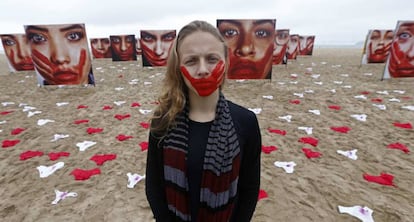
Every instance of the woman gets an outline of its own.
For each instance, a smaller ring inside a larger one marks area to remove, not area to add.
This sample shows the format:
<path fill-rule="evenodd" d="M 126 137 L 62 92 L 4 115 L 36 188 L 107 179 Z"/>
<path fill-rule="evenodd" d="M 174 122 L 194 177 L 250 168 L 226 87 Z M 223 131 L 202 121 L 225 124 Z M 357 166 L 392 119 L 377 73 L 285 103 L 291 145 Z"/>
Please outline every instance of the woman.
<path fill-rule="evenodd" d="M 94 38 L 90 39 L 92 54 L 95 59 L 106 58 L 112 58 L 112 54 L 110 46 L 111 44 L 109 38 Z"/>
<path fill-rule="evenodd" d="M 394 78 L 405 77 L 414 77 L 414 21 L 398 21 L 397 27 L 393 41 L 391 47 L 390 55 L 389 56 L 386 70 L 390 76 Z"/>
<path fill-rule="evenodd" d="M 31 56 L 29 45 L 25 34 L 6 34 L 4 35 L 0 35 L 4 49 L 6 55 L 9 63 L 10 68 L 10 72 L 23 71 L 34 70 L 34 65 Z"/>
<path fill-rule="evenodd" d="M 254 113 L 225 99 L 221 89 L 228 65 L 228 50 L 223 38 L 215 27 L 203 21 L 194 21 L 182 28 L 173 44 L 167 65 L 167 71 L 162 94 L 159 99 L 159 105 L 152 118 L 147 160 L 146 181 L 146 195 L 152 210 L 157 221 L 250 221 L 256 206 L 260 182 L 260 165 L 261 137 L 257 119 Z"/>
<path fill-rule="evenodd" d="M 110 37 L 111 45 L 112 61 L 135 61 L 137 60 L 136 51 L 136 42 L 135 35 L 111 35 Z"/>
<path fill-rule="evenodd" d="M 140 37 L 140 42 L 142 49 L 143 66 L 166 66 L 170 48 L 176 36 L 176 30 L 141 30 L 140 34 L 141 38 Z"/>
<path fill-rule="evenodd" d="M 276 20 L 268 19 L 261 19 L 255 20 L 245 19 L 231 20 L 217 20 L 217 26 L 220 32 L 225 39 L 230 49 L 230 63 L 228 77 L 230 79 L 271 79 L 272 65 L 273 49 L 275 38 L 275 28 Z"/>
<path fill-rule="evenodd" d="M 79 85 L 94 84 L 94 80 L 92 70 L 92 65 L 88 45 L 85 27 L 85 24 L 59 24 L 55 25 L 31 25 L 25 26 L 26 35 L 28 39 L 32 57 L 38 77 L 39 85 Z"/>

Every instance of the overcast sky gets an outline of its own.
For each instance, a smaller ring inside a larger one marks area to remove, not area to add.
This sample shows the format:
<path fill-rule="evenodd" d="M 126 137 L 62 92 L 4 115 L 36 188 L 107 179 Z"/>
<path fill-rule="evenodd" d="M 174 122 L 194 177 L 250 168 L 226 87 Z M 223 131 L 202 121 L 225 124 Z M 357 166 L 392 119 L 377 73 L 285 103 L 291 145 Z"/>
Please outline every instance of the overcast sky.
<path fill-rule="evenodd" d="M 97 37 L 108 37 L 113 34 L 135 34 L 138 38 L 140 29 L 174 29 L 178 30 L 192 20 L 204 20 L 216 25 L 216 19 L 276 19 L 276 29 L 288 28 L 291 34 L 310 35 L 316 35 L 315 45 L 330 44 L 353 44 L 364 41 L 369 29 L 394 29 L 398 20 L 414 20 L 414 0 L 262 0 L 141 0 L 25 0 L 0 0 L 0 34 L 15 33 L 24 33 L 24 25 L 80 23 L 85 23 L 88 38 Z"/>

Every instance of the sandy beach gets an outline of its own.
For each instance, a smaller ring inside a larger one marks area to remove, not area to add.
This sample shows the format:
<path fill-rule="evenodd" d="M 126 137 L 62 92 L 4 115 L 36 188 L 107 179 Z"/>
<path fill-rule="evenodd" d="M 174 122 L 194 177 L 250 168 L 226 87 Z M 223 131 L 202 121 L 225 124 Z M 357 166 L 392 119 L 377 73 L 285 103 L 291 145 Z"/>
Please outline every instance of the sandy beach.
<path fill-rule="evenodd" d="M 223 91 L 227 99 L 256 111 L 261 130 L 263 147 L 275 146 L 277 150 L 262 154 L 261 190 L 267 193 L 267 197 L 259 200 L 252 222 L 294 221 L 298 222 L 317 221 L 336 222 L 361 221 L 356 218 L 338 211 L 338 206 L 366 206 L 373 210 L 372 216 L 375 222 L 409 222 L 414 220 L 414 128 L 403 128 L 414 124 L 414 111 L 407 108 L 414 106 L 414 78 L 381 80 L 385 64 L 360 65 L 362 50 L 357 48 L 315 48 L 311 57 L 299 57 L 287 65 L 273 66 L 272 80 L 227 81 Z M 132 62 L 113 62 L 109 59 L 94 60 L 93 65 L 96 87 L 38 87 L 35 72 L 9 73 L 5 55 L 0 53 L 0 76 L 2 84 L 0 88 L 0 141 L 19 141 L 16 145 L 0 149 L 0 221 L 154 221 L 145 194 L 145 182 L 140 180 L 133 188 L 128 188 L 128 173 L 145 175 L 146 145 L 149 130 L 145 127 L 154 108 L 165 68 L 143 68 L 140 61 Z M 363 174 L 378 176 L 382 173 L 393 175 L 393 187 L 364 180 Z M 99 169 L 101 173 L 84 180 L 76 180 L 71 172 L 76 169 Z M 50 166 L 64 161 L 64 166 L 46 178 L 41 178 L 37 169 L 39 165 Z M 77 197 L 68 197 L 55 204 L 55 189 L 61 191 L 75 192 Z M 90 157 L 105 154 L 115 154 L 116 158 L 99 165 Z M 296 165 L 292 174 L 273 164 L 277 161 L 284 162 L 293 161 Z M 348 151 L 355 149 L 358 158 L 354 160 L 338 153 L 337 150 Z M 39 156 L 20 161 L 21 154 L 28 151 L 39 151 Z M 48 155 L 53 152 L 66 152 L 71 154 L 52 161 Z M 301 148 L 307 148 L 321 155 L 317 158 L 308 158 Z M 76 145 L 86 141 L 97 143 L 83 151 Z M 317 146 L 299 141 L 308 137 L 318 140 Z M 388 147 L 397 143 L 406 146 L 410 152 Z M 366 115 L 366 121 L 357 120 L 354 115 Z M 92 128 L 103 131 L 90 134 L 86 131 Z M 53 141 L 56 134 L 68 137 Z M 304 128 L 313 128 L 309 135 Z"/>

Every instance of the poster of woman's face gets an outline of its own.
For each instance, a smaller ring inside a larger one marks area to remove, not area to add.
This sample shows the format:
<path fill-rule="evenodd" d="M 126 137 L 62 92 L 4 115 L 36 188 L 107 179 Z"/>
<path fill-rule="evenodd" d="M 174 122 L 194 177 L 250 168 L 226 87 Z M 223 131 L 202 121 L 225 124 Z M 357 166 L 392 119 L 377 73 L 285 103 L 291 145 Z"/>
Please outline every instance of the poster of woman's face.
<path fill-rule="evenodd" d="M 136 42 L 135 35 L 131 34 L 129 35 L 111 35 L 110 38 L 112 54 L 112 61 L 135 61 L 137 60 L 136 51 Z"/>
<path fill-rule="evenodd" d="M 290 59 L 296 59 L 298 54 L 299 54 L 299 35 L 297 34 L 291 34 L 289 40 L 287 51 L 287 58 Z"/>
<path fill-rule="evenodd" d="M 394 31 L 392 30 L 374 29 L 373 30 L 369 30 L 366 40 L 365 45 L 363 59 L 361 63 L 363 64 L 372 63 L 385 63 L 389 53 L 394 36 Z"/>
<path fill-rule="evenodd" d="M 34 65 L 32 60 L 29 46 L 28 41 L 25 34 L 4 34 L 0 36 L 5 53 L 8 61 L 10 72 L 25 71 L 34 70 Z"/>
<path fill-rule="evenodd" d="M 176 36 L 176 30 L 140 30 L 140 45 L 142 50 L 142 54 L 143 66 L 166 66 L 169 53 L 171 47 Z"/>
<path fill-rule="evenodd" d="M 107 58 L 112 58 L 112 55 L 110 39 L 108 38 L 91 38 L 90 41 L 92 52 L 93 57 L 94 59 Z"/>
<path fill-rule="evenodd" d="M 230 61 L 228 73 L 228 79 L 269 79 L 271 78 L 273 55 L 276 32 L 276 19 L 240 19 L 236 20 L 232 19 L 221 19 L 217 21 L 217 26 L 221 34 L 224 38 L 229 48 L 229 57 Z"/>
<path fill-rule="evenodd" d="M 92 71 L 91 58 L 88 45 L 88 40 L 84 24 L 61 24 L 57 25 L 25 25 L 25 31 L 28 38 L 33 60 L 40 85 L 53 85 L 94 84 L 94 80 Z"/>
<path fill-rule="evenodd" d="M 286 54 L 289 40 L 289 29 L 276 29 L 276 33 L 274 49 L 273 54 L 273 60 L 272 65 L 286 64 L 287 60 Z"/>
<path fill-rule="evenodd" d="M 398 21 L 393 40 L 391 44 L 391 48 L 389 54 L 385 68 L 384 74 L 384 78 L 388 78 L 391 77 L 395 78 L 404 77 L 414 77 L 414 20 L 409 21 Z"/>
<path fill-rule="evenodd" d="M 299 38 L 299 55 L 312 55 L 313 51 L 314 44 L 315 38 L 316 37 L 312 35 L 306 36 L 308 35 L 300 35 Z"/>

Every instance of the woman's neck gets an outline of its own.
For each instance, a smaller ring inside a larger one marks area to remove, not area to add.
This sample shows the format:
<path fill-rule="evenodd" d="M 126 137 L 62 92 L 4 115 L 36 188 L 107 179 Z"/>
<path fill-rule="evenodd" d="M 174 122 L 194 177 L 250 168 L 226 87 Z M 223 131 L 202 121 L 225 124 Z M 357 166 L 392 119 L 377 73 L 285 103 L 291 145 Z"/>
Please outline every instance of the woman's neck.
<path fill-rule="evenodd" d="M 189 107 L 189 118 L 194 121 L 199 122 L 208 122 L 214 120 L 216 111 L 216 107 L 218 102 L 219 96 L 219 90 L 214 91 L 210 96 L 205 97 L 201 97 L 195 94 L 190 92 L 189 97 L 190 106 Z"/>

